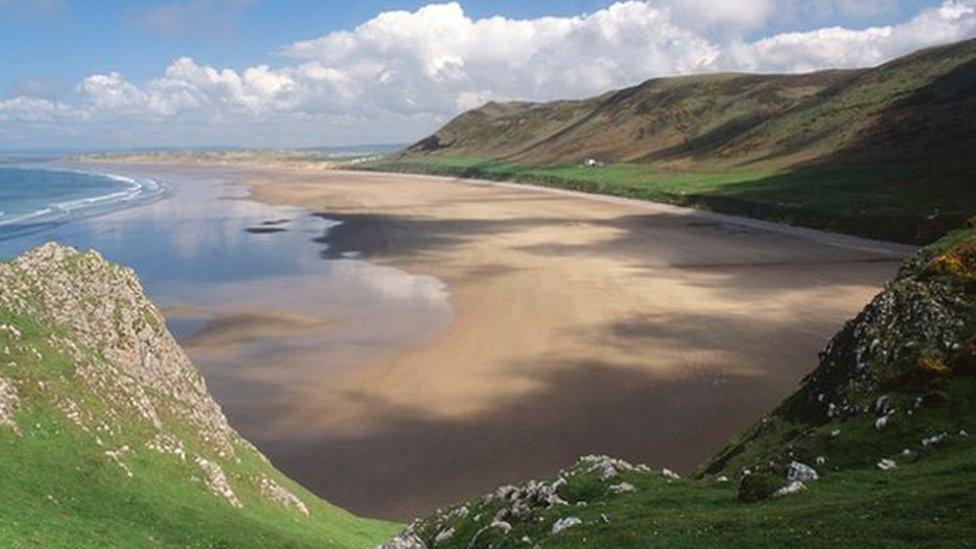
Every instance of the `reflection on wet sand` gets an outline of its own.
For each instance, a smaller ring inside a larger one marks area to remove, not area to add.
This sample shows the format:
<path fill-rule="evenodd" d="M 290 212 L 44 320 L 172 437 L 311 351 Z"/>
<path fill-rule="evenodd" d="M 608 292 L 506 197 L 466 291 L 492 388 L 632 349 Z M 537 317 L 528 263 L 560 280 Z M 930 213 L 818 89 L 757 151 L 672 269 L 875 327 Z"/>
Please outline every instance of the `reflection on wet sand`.
<path fill-rule="evenodd" d="M 741 226 L 665 207 L 599 201 L 537 191 L 407 176 L 291 170 L 125 166 L 170 181 L 175 193 L 163 202 L 68 226 L 45 238 L 102 250 L 106 257 L 135 267 L 151 296 L 168 309 L 170 326 L 186 347 L 233 424 L 289 475 L 335 503 L 362 514 L 405 519 L 504 483 L 546 474 L 587 453 L 605 453 L 685 471 L 785 394 L 811 368 L 827 337 L 876 292 L 897 266 L 901 250 L 853 242 L 830 245 L 799 235 Z M 258 200 L 294 206 L 269 206 L 247 199 L 247 188 L 223 184 L 234 177 L 250 183 Z M 248 231 L 262 227 L 287 229 L 279 232 Z"/>
<path fill-rule="evenodd" d="M 402 519 L 508 482 L 547 474 L 585 453 L 605 453 L 685 471 L 789 391 L 813 364 L 827 337 L 861 306 L 895 270 L 903 250 L 851 241 L 830 245 L 799 235 L 736 225 L 664 207 L 595 201 L 537 191 L 398 175 L 269 171 L 247 177 L 258 200 L 303 205 L 339 222 L 322 239 L 326 260 L 355 250 L 367 261 L 447 281 L 454 320 L 429 340 L 340 375 L 313 379 L 292 389 L 294 397 L 277 410 L 282 417 L 301 417 L 304 430 L 282 430 L 263 442 L 285 470 L 326 497 L 355 511 Z"/>

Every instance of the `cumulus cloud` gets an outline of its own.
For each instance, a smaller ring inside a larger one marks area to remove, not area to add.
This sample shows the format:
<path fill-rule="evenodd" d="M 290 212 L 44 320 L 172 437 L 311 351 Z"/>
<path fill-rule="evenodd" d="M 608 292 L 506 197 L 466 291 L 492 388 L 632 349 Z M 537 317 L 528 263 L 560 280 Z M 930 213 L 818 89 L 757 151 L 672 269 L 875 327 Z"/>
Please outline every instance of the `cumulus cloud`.
<path fill-rule="evenodd" d="M 853 30 L 840 27 L 832 27 L 805 32 L 783 33 L 748 44 L 735 45 L 727 49 L 728 54 L 720 63 L 736 69 L 769 72 L 801 72 L 833 67 L 848 68 L 876 65 L 925 46 L 964 39 L 976 35 L 976 2 L 969 0 L 951 0 L 934 9 L 924 11 L 908 21 L 898 25 Z"/>
<path fill-rule="evenodd" d="M 794 72 L 825 68 L 875 65 L 920 47 L 976 36 L 976 0 L 948 0 L 897 25 L 857 29 L 833 27 L 746 40 L 772 18 L 779 4 L 770 0 L 744 0 L 742 4 L 704 0 L 621 1 L 594 13 L 576 16 L 512 19 L 503 17 L 471 18 L 458 3 L 431 4 L 414 11 L 386 11 L 354 28 L 287 45 L 278 52 L 284 61 L 279 67 L 259 65 L 241 70 L 212 67 L 184 57 L 171 62 L 159 76 L 141 84 L 130 83 L 117 73 L 95 74 L 76 85 L 76 98 L 68 104 L 24 96 L 0 102 L 0 120 L 41 121 L 68 118 L 89 121 L 205 122 L 217 131 L 243 124 L 304 128 L 313 134 L 292 136 L 302 144 L 322 139 L 329 132 L 353 132 L 368 139 L 408 139 L 418 136 L 458 112 L 494 99 L 550 99 L 591 95 L 658 76 L 726 70 Z M 821 0 L 843 10 L 847 0 Z"/>

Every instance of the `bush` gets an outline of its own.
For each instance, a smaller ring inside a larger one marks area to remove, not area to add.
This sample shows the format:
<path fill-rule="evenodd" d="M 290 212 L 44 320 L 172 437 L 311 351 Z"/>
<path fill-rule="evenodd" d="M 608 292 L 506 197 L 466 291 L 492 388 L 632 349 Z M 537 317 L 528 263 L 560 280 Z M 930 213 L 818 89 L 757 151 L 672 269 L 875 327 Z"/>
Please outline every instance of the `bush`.
<path fill-rule="evenodd" d="M 738 500 L 745 503 L 751 503 L 768 499 L 772 494 L 785 485 L 785 481 L 782 476 L 774 474 L 770 472 L 756 472 L 743 476 L 739 483 Z"/>

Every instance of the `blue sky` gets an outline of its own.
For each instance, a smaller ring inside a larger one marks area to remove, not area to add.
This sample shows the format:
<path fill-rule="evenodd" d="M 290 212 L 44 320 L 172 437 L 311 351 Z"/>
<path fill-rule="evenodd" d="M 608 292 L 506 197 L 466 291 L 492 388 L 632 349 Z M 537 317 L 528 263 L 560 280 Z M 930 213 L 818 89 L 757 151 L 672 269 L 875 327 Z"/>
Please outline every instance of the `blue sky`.
<path fill-rule="evenodd" d="M 125 2 L 109 0 L 0 0 L 0 147 L 68 146 L 85 141 L 95 147 L 220 144 L 302 146 L 409 140 L 423 135 L 461 110 L 490 99 L 548 99 L 592 94 L 657 76 L 723 70 L 794 72 L 832 67 L 873 65 L 925 45 L 970 37 L 976 28 L 976 0 L 741 0 L 656 0 L 620 3 L 588 0 L 476 1 L 434 5 L 430 2 L 270 0 L 151 0 Z M 580 71 L 581 56 L 600 68 Z M 403 12 L 397 18 L 379 15 L 396 10 Z M 364 23 L 372 30 L 355 32 Z"/>
<path fill-rule="evenodd" d="M 157 73 L 171 60 L 181 56 L 189 56 L 212 65 L 242 68 L 254 64 L 280 61 L 274 53 L 279 47 L 298 40 L 319 36 L 330 31 L 351 28 L 383 11 L 392 10 L 415 10 L 430 2 L 275 0 L 223 4 L 216 9 L 220 13 L 211 15 L 217 31 L 210 33 L 194 28 L 185 30 L 147 28 L 142 22 L 149 12 L 175 3 L 167 0 L 97 0 L 53 2 L 32 7 L 14 5 L 22 2 L 0 2 L 0 93 L 9 96 L 31 80 L 59 84 L 66 89 L 89 74 L 115 70 L 136 81 L 146 80 Z M 589 0 L 541 0 L 523 1 L 464 2 L 465 11 L 474 17 L 498 15 L 521 18 L 530 18 L 546 15 L 572 15 L 598 9 L 613 2 Z"/>

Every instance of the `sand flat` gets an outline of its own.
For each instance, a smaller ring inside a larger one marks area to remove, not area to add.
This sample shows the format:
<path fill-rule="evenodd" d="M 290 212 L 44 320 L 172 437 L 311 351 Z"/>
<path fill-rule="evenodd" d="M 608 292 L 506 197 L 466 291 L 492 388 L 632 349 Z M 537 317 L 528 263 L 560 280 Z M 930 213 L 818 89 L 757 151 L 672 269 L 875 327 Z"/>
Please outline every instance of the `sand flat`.
<path fill-rule="evenodd" d="M 907 248 L 642 203 L 507 185 L 482 184 L 443 178 L 353 172 L 274 169 L 256 171 L 243 179 L 259 201 L 302 206 L 344 223 L 329 232 L 327 257 L 357 252 L 365 260 L 439 278 L 447 283 L 455 319 L 428 342 L 340 375 L 307 380 L 289 401 L 280 436 L 258 442 L 284 470 L 334 502 L 358 512 L 403 519 L 498 484 L 544 474 L 593 451 L 686 471 L 785 395 L 813 366 L 826 340 L 891 278 Z"/>

